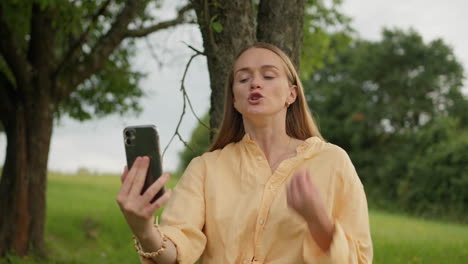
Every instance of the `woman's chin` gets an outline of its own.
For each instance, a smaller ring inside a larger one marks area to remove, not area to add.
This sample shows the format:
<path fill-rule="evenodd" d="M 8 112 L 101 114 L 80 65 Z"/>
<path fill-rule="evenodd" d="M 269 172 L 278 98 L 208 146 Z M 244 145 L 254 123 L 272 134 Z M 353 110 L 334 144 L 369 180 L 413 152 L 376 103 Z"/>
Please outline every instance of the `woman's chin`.
<path fill-rule="evenodd" d="M 243 115 L 244 117 L 252 121 L 270 120 L 271 118 L 275 116 L 275 114 L 270 112 L 257 110 L 258 111 L 250 111 Z"/>
<path fill-rule="evenodd" d="M 262 116 L 267 115 L 266 111 L 264 109 L 255 107 L 256 108 L 250 108 L 245 111 L 243 115 L 246 116 L 250 117 L 254 117 L 258 116 L 258 117 Z"/>
<path fill-rule="evenodd" d="M 251 107 L 241 112 L 242 116 L 246 117 L 250 119 L 259 118 L 272 117 L 277 115 L 281 116 L 285 113 L 281 113 L 285 110 L 281 109 L 267 109 L 263 107 Z"/>

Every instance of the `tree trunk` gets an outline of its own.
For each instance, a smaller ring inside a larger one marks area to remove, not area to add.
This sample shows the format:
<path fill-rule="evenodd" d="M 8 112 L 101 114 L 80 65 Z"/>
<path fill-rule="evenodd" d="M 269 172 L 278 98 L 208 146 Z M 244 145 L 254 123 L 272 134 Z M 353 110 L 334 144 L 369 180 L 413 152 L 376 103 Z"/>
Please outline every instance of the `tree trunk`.
<path fill-rule="evenodd" d="M 42 95 L 23 102 L 17 102 L 14 113 L 12 113 L 10 120 L 4 124 L 7 137 L 7 150 L 5 163 L 0 184 L 0 206 L 1 210 L 0 217 L 0 256 L 4 256 L 6 252 L 13 251 L 20 256 L 33 252 L 39 255 L 44 255 L 45 251 L 43 235 L 45 220 L 47 165 L 53 122 L 53 107 L 48 96 Z"/>
<path fill-rule="evenodd" d="M 194 0 L 194 5 L 203 40 L 204 47 L 204 51 L 207 57 L 208 69 L 210 74 L 211 97 L 210 120 L 210 127 L 216 129 L 220 126 L 224 109 L 225 83 L 232 63 L 237 53 L 247 46 L 255 43 L 254 12 L 251 0 L 239 0 L 235 1 L 229 0 L 223 0 L 219 1 L 213 0 Z M 213 27 L 213 23 L 219 23 L 223 26 L 221 32 L 216 32 Z M 214 136 L 214 132 L 210 132 L 210 139 L 212 140 Z"/>
<path fill-rule="evenodd" d="M 225 84 L 232 64 L 235 57 L 241 50 L 259 40 L 273 44 L 285 51 L 291 58 L 296 67 L 298 68 L 303 36 L 303 23 L 305 0 L 284 1 L 280 0 L 262 0 L 259 5 L 257 18 L 255 14 L 252 0 L 192 0 L 203 39 L 204 49 L 207 59 L 210 78 L 211 94 L 210 125 L 214 130 L 220 126 L 224 109 Z M 213 26 L 214 22 L 222 25 L 222 32 L 216 32 Z M 210 139 L 213 140 L 214 133 L 210 132 Z"/>
<path fill-rule="evenodd" d="M 294 0 L 290 1 L 278 0 L 262 0 L 259 5 L 257 19 L 257 37 L 258 41 L 274 44 L 284 51 L 291 59 L 296 69 L 299 69 L 300 56 L 303 39 L 303 30 L 304 16 L 305 0 Z"/>

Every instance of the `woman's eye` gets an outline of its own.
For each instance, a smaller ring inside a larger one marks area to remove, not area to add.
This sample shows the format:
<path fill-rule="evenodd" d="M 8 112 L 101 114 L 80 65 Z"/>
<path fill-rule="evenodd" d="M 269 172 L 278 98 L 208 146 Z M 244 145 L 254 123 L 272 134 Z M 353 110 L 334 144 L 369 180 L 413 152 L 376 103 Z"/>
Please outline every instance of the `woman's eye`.
<path fill-rule="evenodd" d="M 264 78 L 269 80 L 275 78 L 272 76 L 264 76 Z"/>
<path fill-rule="evenodd" d="M 239 81 L 240 83 L 244 83 L 249 79 L 247 78 L 242 78 L 244 79 L 240 79 Z"/>

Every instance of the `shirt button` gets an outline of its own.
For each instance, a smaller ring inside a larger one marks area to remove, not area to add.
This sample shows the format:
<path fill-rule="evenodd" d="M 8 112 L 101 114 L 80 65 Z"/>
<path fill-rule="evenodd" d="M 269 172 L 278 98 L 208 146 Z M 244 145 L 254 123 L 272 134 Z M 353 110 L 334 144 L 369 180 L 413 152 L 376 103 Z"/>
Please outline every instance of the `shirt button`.
<path fill-rule="evenodd" d="M 262 218 L 260 221 L 261 226 L 262 225 L 264 224 L 264 220 Z"/>
<path fill-rule="evenodd" d="M 273 190 L 274 188 L 273 184 L 270 184 L 269 186 L 270 190 Z"/>
<path fill-rule="evenodd" d="M 259 160 L 259 161 L 263 159 L 262 156 L 257 156 L 257 160 Z"/>

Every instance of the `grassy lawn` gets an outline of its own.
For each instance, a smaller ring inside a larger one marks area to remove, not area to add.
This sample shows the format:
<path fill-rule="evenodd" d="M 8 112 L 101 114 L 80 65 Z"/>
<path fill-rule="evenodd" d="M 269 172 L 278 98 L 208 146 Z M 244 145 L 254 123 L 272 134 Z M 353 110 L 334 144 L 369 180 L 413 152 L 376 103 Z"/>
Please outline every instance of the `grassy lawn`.
<path fill-rule="evenodd" d="M 374 246 L 374 263 L 406 263 L 432 263 L 436 264 L 468 263 L 468 226 L 424 220 L 381 212 L 371 211 L 370 215 L 372 235 Z"/>
<path fill-rule="evenodd" d="M 46 241 L 49 252 L 49 259 L 41 261 L 29 258 L 22 259 L 10 256 L 6 259 L 0 259 L 0 263 L 55 263 L 59 264 L 84 263 L 139 263 L 131 241 L 131 235 L 115 200 L 120 181 L 118 177 L 109 175 L 94 176 L 84 175 L 66 176 L 55 174 L 49 175 L 46 233 Z M 424 220 L 376 211 L 371 211 L 370 215 L 374 245 L 374 263 L 430 263 L 445 264 L 468 263 L 468 226 Z M 175 180 L 171 180 L 170 186 L 175 186 Z"/>

